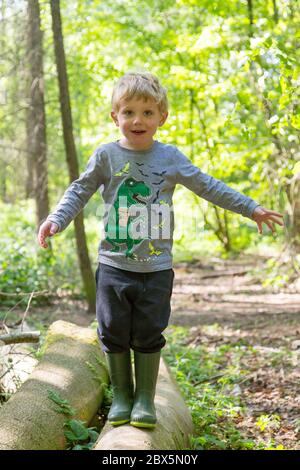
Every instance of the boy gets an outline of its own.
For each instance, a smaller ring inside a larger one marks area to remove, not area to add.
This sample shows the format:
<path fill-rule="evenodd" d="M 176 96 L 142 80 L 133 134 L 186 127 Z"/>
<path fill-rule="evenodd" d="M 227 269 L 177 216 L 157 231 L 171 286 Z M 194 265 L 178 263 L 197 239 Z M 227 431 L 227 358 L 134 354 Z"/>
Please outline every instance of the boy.
<path fill-rule="evenodd" d="M 174 226 L 172 207 L 172 196 L 177 183 L 181 183 L 200 196 L 217 205 L 248 217 L 256 222 L 261 234 L 263 221 L 274 231 L 274 222 L 283 226 L 279 213 L 265 209 L 250 198 L 242 195 L 200 170 L 174 146 L 161 143 L 153 139 L 158 127 L 163 125 L 168 115 L 168 105 L 166 91 L 151 73 L 128 73 L 119 80 L 113 91 L 111 117 L 122 133 L 120 140 L 100 146 L 90 158 L 85 172 L 70 185 L 56 209 L 40 227 L 38 238 L 41 246 L 47 248 L 46 238 L 64 229 L 85 205 L 94 192 L 100 188 L 107 209 L 104 215 L 105 235 L 99 245 L 99 262 L 96 274 L 98 335 L 107 360 L 114 398 L 107 420 L 113 425 L 128 423 L 137 427 L 154 428 L 157 420 L 154 400 L 161 350 L 166 342 L 162 333 L 168 325 L 174 274 L 172 267 L 172 237 Z M 136 384 L 134 392 L 130 355 L 130 348 L 134 350 L 135 374 Z"/>

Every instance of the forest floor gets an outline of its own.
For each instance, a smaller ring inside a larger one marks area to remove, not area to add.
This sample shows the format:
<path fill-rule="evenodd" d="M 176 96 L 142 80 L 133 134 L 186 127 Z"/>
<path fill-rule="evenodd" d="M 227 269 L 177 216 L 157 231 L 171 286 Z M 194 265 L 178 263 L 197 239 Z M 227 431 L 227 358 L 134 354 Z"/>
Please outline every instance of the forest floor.
<path fill-rule="evenodd" d="M 235 390 L 248 413 L 237 419 L 235 425 L 246 438 L 256 440 L 257 436 L 269 432 L 275 440 L 288 449 L 300 449 L 300 397 L 299 393 L 300 379 L 299 361 L 300 351 L 300 289 L 263 287 L 260 278 L 267 258 L 244 256 L 234 260 L 222 260 L 218 258 L 202 261 L 179 263 L 174 266 L 175 274 L 172 301 L 172 312 L 166 337 L 174 325 L 187 328 L 188 333 L 185 344 L 192 347 L 202 344 L 213 350 L 221 345 L 231 346 L 241 341 L 252 352 L 243 357 L 242 366 L 247 378 L 243 376 Z M 87 314 L 81 301 L 67 299 L 56 299 L 53 305 L 45 308 L 30 307 L 30 322 L 39 322 L 47 326 L 54 321 L 59 319 L 86 326 L 94 319 L 94 315 Z M 256 424 L 260 416 L 260 425 Z"/>
<path fill-rule="evenodd" d="M 248 353 L 242 356 L 240 367 L 245 373 L 234 390 L 247 410 L 245 416 L 239 416 L 234 423 L 245 438 L 258 442 L 268 437 L 287 449 L 300 449 L 300 397 L 299 393 L 300 379 L 299 361 L 300 353 L 300 289 L 293 287 L 277 289 L 270 287 L 266 288 L 262 286 L 261 277 L 267 258 L 247 257 L 243 256 L 234 261 L 215 259 L 208 262 L 200 262 L 193 264 L 183 263 L 176 266 L 176 279 L 173 292 L 172 313 L 170 324 L 188 327 L 189 333 L 185 341 L 186 346 L 195 346 L 205 344 L 210 352 L 223 345 L 228 346 L 227 351 L 236 344 L 243 344 Z"/>

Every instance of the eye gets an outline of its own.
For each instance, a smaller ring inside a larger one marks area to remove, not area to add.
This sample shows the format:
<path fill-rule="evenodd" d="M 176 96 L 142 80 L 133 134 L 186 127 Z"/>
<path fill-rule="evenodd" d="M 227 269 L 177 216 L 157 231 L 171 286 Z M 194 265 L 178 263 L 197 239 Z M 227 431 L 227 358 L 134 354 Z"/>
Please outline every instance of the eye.
<path fill-rule="evenodd" d="M 152 114 L 154 113 L 150 110 L 146 110 L 148 111 L 145 111 L 145 115 L 148 116 L 154 115 Z"/>
<path fill-rule="evenodd" d="M 122 113 L 127 116 L 128 116 L 132 114 L 132 111 L 130 110 L 126 110 Z"/>

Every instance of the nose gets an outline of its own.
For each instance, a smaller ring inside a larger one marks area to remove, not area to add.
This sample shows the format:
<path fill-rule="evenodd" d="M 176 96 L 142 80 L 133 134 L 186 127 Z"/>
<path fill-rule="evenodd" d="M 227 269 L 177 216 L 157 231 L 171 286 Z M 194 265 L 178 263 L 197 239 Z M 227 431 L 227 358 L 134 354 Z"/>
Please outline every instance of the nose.
<path fill-rule="evenodd" d="M 142 121 L 142 119 L 140 115 L 135 115 L 134 119 L 133 123 L 134 121 L 134 124 L 140 124 Z"/>

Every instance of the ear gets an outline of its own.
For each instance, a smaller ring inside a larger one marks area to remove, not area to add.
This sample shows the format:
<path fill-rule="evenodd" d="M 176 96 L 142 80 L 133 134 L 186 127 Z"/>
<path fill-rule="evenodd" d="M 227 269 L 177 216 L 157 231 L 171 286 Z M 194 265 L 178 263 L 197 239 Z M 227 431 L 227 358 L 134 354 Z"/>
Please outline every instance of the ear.
<path fill-rule="evenodd" d="M 165 122 L 168 116 L 168 112 L 165 112 L 161 114 L 161 118 L 159 124 L 159 126 L 162 126 Z"/>
<path fill-rule="evenodd" d="M 111 113 L 110 113 L 112 118 L 116 125 L 117 126 L 119 126 L 118 118 L 117 117 L 117 113 L 116 115 L 115 111 L 111 111 Z"/>

